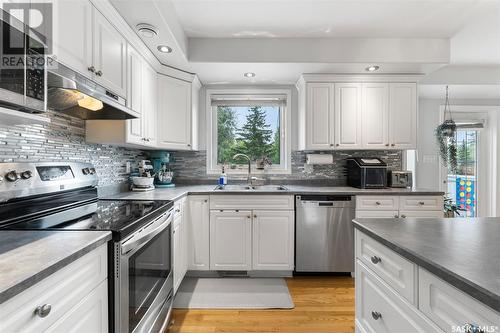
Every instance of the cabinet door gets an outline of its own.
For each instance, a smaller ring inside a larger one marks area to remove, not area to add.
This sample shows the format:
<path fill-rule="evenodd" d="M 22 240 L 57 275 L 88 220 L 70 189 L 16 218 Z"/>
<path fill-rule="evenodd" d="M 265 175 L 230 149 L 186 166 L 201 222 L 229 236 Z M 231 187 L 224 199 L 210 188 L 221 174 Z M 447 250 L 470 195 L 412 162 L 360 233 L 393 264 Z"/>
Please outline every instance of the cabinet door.
<path fill-rule="evenodd" d="M 183 210 L 181 225 L 180 229 L 181 235 L 181 271 L 180 278 L 181 283 L 186 274 L 188 269 L 188 257 L 189 259 L 188 250 L 188 230 L 187 209 L 187 199 L 182 199 L 182 212 Z"/>
<path fill-rule="evenodd" d="M 158 122 L 157 126 L 158 130 L 158 146 L 166 149 L 191 150 L 191 94 L 192 92 L 190 83 L 163 75 L 159 75 L 158 80 Z"/>
<path fill-rule="evenodd" d="M 389 148 L 388 118 L 389 114 L 388 101 L 388 83 L 365 83 L 362 87 L 362 121 L 363 135 L 362 139 L 363 143 L 363 148 L 368 149 L 372 149 Z"/>
<path fill-rule="evenodd" d="M 252 268 L 255 270 L 294 270 L 294 211 L 254 211 L 253 222 L 253 263 Z"/>
<path fill-rule="evenodd" d="M 209 270 L 209 253 L 210 249 L 209 244 L 209 227 L 210 229 L 209 218 L 210 213 L 209 208 L 209 196 L 188 196 L 188 208 L 185 212 L 187 213 L 188 228 L 189 264 L 188 268 L 191 270 Z"/>
<path fill-rule="evenodd" d="M 144 116 L 142 110 L 142 74 L 143 60 L 139 53 L 129 45 L 127 49 L 127 106 L 140 114 L 140 118 L 129 120 L 127 120 L 127 143 L 144 144 Z"/>
<path fill-rule="evenodd" d="M 48 328 L 45 332 L 49 333 L 58 332 L 65 333 L 76 332 L 84 332 L 103 333 L 108 332 L 108 298 L 107 287 L 108 281 L 104 280 L 81 301 L 72 308 L 67 311 L 65 315 Z"/>
<path fill-rule="evenodd" d="M 181 222 L 181 218 L 179 215 L 173 222 L 172 236 L 173 260 L 173 277 L 174 295 L 177 290 L 179 286 L 181 281 L 182 267 L 183 266 L 182 259 L 182 241 Z"/>
<path fill-rule="evenodd" d="M 142 102 L 144 129 L 144 136 L 146 144 L 149 145 L 156 146 L 157 142 L 157 74 L 155 70 L 145 62 L 143 63 L 142 78 Z"/>
<path fill-rule="evenodd" d="M 53 42 L 54 52 L 57 61 L 88 77 L 93 76 L 89 69 L 92 64 L 92 4 L 87 0 L 78 0 L 76 1 L 53 1 L 54 20 L 53 37 Z"/>
<path fill-rule="evenodd" d="M 361 210 L 356 210 L 355 214 L 356 218 L 398 218 L 400 213 L 396 210 L 393 211 L 389 210 L 372 210 L 374 211 L 366 210 L 367 211 Z"/>
<path fill-rule="evenodd" d="M 334 85 L 330 83 L 307 83 L 306 104 L 306 149 L 331 149 L 334 141 L 333 133 L 334 127 Z"/>
<path fill-rule="evenodd" d="M 389 131 L 391 148 L 402 149 L 416 149 L 417 117 L 417 99 L 416 94 L 417 88 L 416 83 L 390 83 L 389 100 Z"/>
<path fill-rule="evenodd" d="M 361 84 L 355 83 L 335 83 L 335 104 L 334 117 L 335 129 L 334 127 L 335 145 L 335 149 L 358 149 L 362 147 L 361 109 L 362 99 L 361 100 L 362 93 Z"/>
<path fill-rule="evenodd" d="M 96 71 L 94 76 L 95 80 L 112 91 L 112 92 L 126 98 L 126 52 L 127 44 L 126 40 L 111 24 L 98 10 L 94 8 L 94 34 L 93 63 Z"/>
<path fill-rule="evenodd" d="M 251 211 L 218 211 L 210 211 L 210 270 L 231 270 L 244 271 L 251 270 L 252 266 L 251 260 L 252 220 Z"/>

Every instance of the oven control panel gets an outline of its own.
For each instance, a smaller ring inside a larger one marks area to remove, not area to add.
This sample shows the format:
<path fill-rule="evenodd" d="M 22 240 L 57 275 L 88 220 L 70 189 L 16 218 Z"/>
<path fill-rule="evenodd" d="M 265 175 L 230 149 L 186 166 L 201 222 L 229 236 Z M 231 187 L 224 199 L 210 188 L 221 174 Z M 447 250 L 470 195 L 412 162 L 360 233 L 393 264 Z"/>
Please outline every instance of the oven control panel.
<path fill-rule="evenodd" d="M 60 162 L 41 162 L 39 163 L 0 163 L 0 201 L 5 201 L 10 199 L 72 189 L 90 186 L 97 186 L 98 178 L 97 171 L 93 165 L 86 163 Z"/>

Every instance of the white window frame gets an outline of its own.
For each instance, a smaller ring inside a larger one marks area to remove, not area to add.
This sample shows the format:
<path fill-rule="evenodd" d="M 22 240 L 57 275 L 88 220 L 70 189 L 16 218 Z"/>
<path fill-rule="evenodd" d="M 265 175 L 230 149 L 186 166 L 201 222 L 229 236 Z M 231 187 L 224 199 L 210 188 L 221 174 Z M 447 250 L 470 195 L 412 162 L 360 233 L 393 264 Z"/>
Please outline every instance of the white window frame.
<path fill-rule="evenodd" d="M 207 145 L 207 175 L 220 174 L 221 166 L 217 164 L 217 111 L 212 105 L 212 95 L 238 95 L 239 98 L 247 96 L 250 98 L 257 95 L 285 95 L 286 103 L 280 113 L 281 149 L 280 166 L 274 165 L 269 166 L 264 170 L 257 170 L 252 163 L 252 175 L 279 174 L 291 174 L 291 105 L 292 101 L 291 96 L 292 94 L 291 89 L 206 89 L 206 103 Z M 247 174 L 247 165 L 239 165 L 236 169 L 227 168 L 225 173 L 239 175 Z"/>
<path fill-rule="evenodd" d="M 500 172 L 498 166 L 500 162 L 500 146 L 497 140 L 500 129 L 500 106 L 483 106 L 461 105 L 451 105 L 452 115 L 460 117 L 464 114 L 468 115 L 472 120 L 486 120 L 485 127 L 487 130 L 487 135 L 480 133 L 478 138 L 479 144 L 478 158 L 480 159 L 478 174 L 481 178 L 479 179 L 477 191 L 477 201 L 478 199 L 477 213 L 478 217 L 498 216 L 500 212 L 500 207 L 497 203 L 500 196 Z M 447 169 L 440 161 L 439 166 L 439 179 L 440 189 L 446 192 Z M 440 105 L 439 110 L 439 116 L 440 124 L 444 119 L 444 105 Z"/>

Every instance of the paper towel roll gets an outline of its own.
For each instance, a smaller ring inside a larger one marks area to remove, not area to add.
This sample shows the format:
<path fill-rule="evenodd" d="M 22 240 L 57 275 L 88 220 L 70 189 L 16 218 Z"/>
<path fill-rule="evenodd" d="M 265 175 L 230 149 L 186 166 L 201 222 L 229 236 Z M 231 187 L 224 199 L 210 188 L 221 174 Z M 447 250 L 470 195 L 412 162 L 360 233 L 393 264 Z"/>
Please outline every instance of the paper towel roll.
<path fill-rule="evenodd" d="M 333 162 L 333 155 L 331 154 L 307 154 L 306 157 L 306 164 L 332 164 Z"/>

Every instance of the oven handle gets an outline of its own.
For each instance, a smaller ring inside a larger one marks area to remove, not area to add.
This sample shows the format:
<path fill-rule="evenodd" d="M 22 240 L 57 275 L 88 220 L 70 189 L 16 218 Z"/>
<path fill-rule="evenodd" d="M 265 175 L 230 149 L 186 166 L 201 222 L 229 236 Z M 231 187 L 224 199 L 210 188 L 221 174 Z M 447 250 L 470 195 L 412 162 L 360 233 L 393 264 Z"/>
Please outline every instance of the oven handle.
<path fill-rule="evenodd" d="M 150 224 L 152 225 L 159 220 L 165 219 L 163 223 L 162 223 L 157 227 L 143 234 L 142 233 L 147 230 L 142 231 L 140 236 L 133 236 L 129 239 L 122 243 L 121 250 L 121 254 L 126 254 L 133 250 L 133 249 L 138 248 L 143 244 L 147 242 L 153 238 L 165 229 L 171 223 L 173 214 L 172 215 L 173 209 L 170 209 L 169 211 L 163 214 Z"/>

